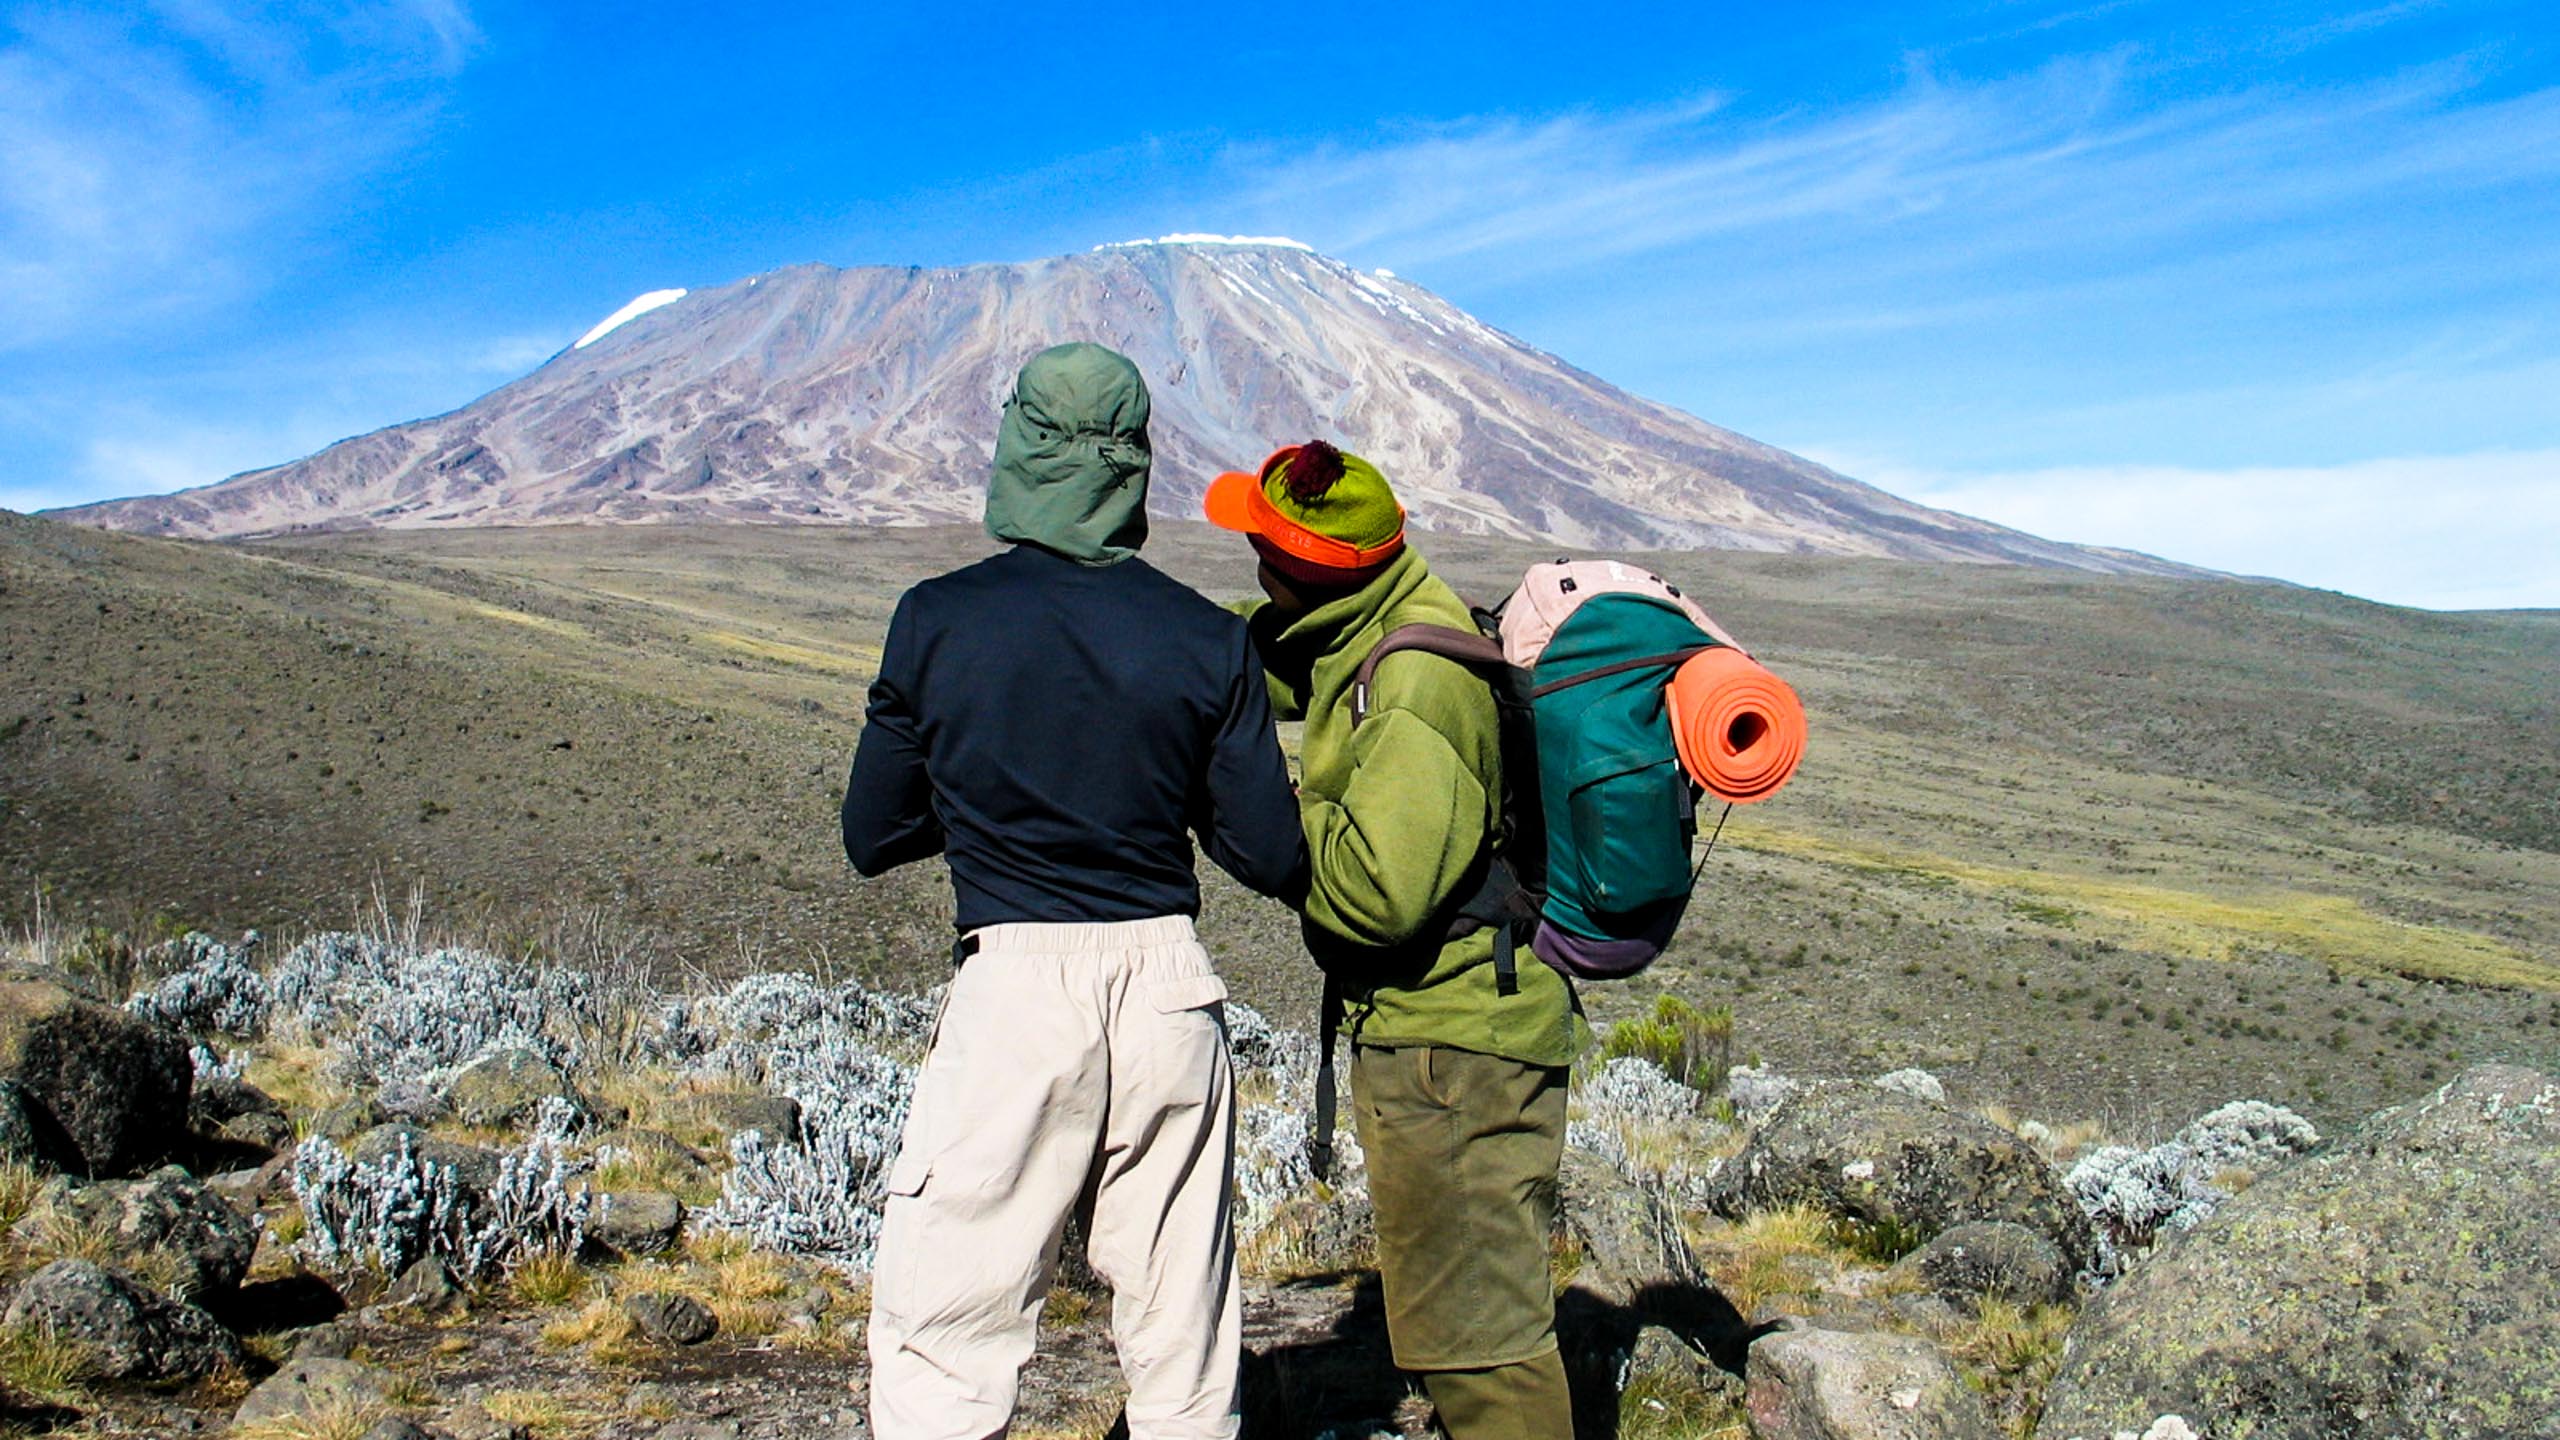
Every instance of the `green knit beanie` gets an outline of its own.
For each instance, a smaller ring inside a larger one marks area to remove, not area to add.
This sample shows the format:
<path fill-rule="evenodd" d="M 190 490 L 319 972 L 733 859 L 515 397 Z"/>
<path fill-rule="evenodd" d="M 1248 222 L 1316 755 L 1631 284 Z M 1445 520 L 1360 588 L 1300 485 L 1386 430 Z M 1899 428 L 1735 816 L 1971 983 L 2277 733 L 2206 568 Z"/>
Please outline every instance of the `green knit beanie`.
<path fill-rule="evenodd" d="M 1363 549 L 1385 545 L 1403 530 L 1405 515 L 1384 475 L 1371 463 L 1318 440 L 1299 447 L 1262 477 L 1262 490 L 1275 509 L 1304 528 Z"/>

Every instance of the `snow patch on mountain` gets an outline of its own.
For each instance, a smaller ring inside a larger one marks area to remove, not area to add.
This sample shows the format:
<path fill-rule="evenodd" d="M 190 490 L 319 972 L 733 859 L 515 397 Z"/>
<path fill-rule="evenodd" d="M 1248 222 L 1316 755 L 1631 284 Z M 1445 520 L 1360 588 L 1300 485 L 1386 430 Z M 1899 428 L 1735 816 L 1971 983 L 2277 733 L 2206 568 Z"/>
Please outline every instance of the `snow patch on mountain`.
<path fill-rule="evenodd" d="M 605 318 L 575 343 L 572 349 L 583 349 L 632 319 L 679 300 L 689 293 L 685 288 L 650 291 L 638 296 Z"/>
<path fill-rule="evenodd" d="M 1170 244 L 1268 247 L 1315 253 L 1313 246 L 1287 237 L 1228 236 L 1200 233 L 1182 233 L 1155 238 L 1114 242 L 1094 247 L 1096 251 Z"/>

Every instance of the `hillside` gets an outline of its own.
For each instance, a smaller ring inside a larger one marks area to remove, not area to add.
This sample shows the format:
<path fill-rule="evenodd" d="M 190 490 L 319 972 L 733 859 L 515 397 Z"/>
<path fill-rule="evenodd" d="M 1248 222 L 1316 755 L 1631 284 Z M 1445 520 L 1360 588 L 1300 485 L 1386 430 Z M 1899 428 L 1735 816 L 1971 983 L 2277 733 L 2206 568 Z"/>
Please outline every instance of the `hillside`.
<path fill-rule="evenodd" d="M 1638 983 L 1590 992 L 1603 1019 L 1666 989 L 1738 1008 L 1740 1046 L 1805 1072 L 1923 1062 L 1980 1095 L 2037 1094 L 2039 1114 L 2132 1105 L 2188 1112 L 2251 1086 L 2316 1114 L 2348 1114 L 2403 1095 L 2458 1056 L 2553 1063 L 2560 1049 L 2560 631 L 2540 616 L 2436 616 L 2278 587 L 1799 557 L 1720 555 L 1659 562 L 1803 691 L 1816 727 L 1805 773 L 1778 801 L 1732 818 L 1675 957 Z M 861 883 L 836 852 L 833 814 L 881 629 L 901 587 L 987 549 L 975 531 L 621 527 L 361 533 L 235 547 L 159 541 L 5 516 L 0 547 L 0 915 L 24 916 L 40 878 L 63 905 L 233 927 L 344 922 L 377 879 L 396 896 L 423 883 L 434 912 L 487 930 L 586 905 L 663 937 L 666 958 L 713 971 L 814 965 L 908 987 L 934 978 L 950 901 L 933 866 Z M 1287 915 L 1214 881 L 1203 929 L 1248 1000 L 1301 1020 L 1314 997 Z M 1168 524 L 1148 552 L 1164 568 L 1225 596 L 1246 582 L 1231 536 Z M 1545 547 L 1443 538 L 1429 547 L 1465 589 L 1485 595 Z"/>
<path fill-rule="evenodd" d="M 1191 519 L 1213 474 L 1256 463 L 1275 446 L 1321 435 L 1379 461 L 1424 529 L 1620 548 L 1713 548 L 2011 562 L 2105 571 L 2195 573 L 2146 556 L 2060 544 L 1903 500 L 1776 448 L 1630 394 L 1482 323 L 1421 287 L 1284 244 L 1143 243 L 1023 264 L 946 268 L 798 266 L 715 288 L 642 297 L 653 303 L 459 411 L 346 440 L 311 457 L 176 495 L 113 501 L 59 513 L 79 522 L 165 535 L 243 536 L 313 529 L 422 528 L 579 522 L 917 525 L 976 518 L 998 410 L 1021 363 L 1040 348 L 1069 339 L 1100 340 L 1131 356 L 1153 387 L 1158 513 Z"/>

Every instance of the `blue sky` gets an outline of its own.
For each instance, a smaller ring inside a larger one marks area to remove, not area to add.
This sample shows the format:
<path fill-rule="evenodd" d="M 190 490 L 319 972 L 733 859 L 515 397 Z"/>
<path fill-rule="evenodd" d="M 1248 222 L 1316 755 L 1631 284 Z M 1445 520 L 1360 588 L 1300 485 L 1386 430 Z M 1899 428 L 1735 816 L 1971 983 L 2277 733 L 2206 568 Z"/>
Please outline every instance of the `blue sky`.
<path fill-rule="evenodd" d="M 174 2 L 0 10 L 0 504 L 20 509 L 200 483 L 463 402 L 529 368 L 641 290 L 714 284 L 794 262 L 933 264 L 1025 259 L 1172 231 L 1291 235 L 1358 265 L 1389 268 L 1609 380 L 1910 495 L 2050 533 L 2431 607 L 2560 605 L 2560 13 L 2545 3 L 1960 3 L 1857 6 L 1129 6 L 1108 12 L 998 7 L 587 5 L 415 0 L 309 5 Z"/>

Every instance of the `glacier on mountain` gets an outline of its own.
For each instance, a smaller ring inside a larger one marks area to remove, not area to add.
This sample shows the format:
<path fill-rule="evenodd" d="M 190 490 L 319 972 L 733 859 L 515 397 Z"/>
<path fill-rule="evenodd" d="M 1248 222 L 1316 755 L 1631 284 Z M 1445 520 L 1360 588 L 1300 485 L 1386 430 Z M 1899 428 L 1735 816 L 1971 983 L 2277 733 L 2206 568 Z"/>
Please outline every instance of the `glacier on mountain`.
<path fill-rule="evenodd" d="M 679 300 L 689 293 L 688 289 L 677 288 L 651 291 L 638 296 L 605 318 L 573 344 L 572 349 L 583 349 L 634 318 Z"/>

